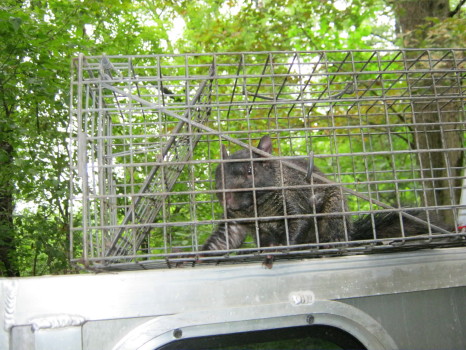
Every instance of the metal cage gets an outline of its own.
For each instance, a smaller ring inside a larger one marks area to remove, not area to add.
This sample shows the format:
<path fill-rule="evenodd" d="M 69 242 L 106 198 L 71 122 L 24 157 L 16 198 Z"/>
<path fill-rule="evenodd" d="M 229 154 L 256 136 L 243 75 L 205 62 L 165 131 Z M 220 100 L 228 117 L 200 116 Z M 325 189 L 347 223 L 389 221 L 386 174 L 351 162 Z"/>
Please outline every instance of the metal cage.
<path fill-rule="evenodd" d="M 414 49 L 409 50 L 283 52 L 258 52 L 207 54 L 78 57 L 73 60 L 71 90 L 71 247 L 72 261 L 88 268 L 126 269 L 186 265 L 190 262 L 228 261 L 233 262 L 273 255 L 279 258 L 367 253 L 380 251 L 464 244 L 463 215 L 466 200 L 462 196 L 465 163 L 464 156 L 466 51 L 461 49 Z M 262 135 L 270 135 L 273 143 L 272 158 L 285 162 L 297 159 L 311 160 L 330 180 L 329 185 L 338 186 L 348 201 L 348 209 L 341 213 L 354 219 L 396 211 L 402 220 L 415 210 L 424 212 L 425 232 L 410 238 L 402 231 L 392 237 L 378 237 L 375 229 L 371 237 L 361 240 L 346 239 L 332 244 L 320 242 L 265 248 L 249 237 L 240 248 L 223 251 L 213 256 L 200 253 L 203 243 L 219 225 L 229 220 L 216 196 L 215 169 L 222 161 L 222 144 L 231 152 L 246 148 L 254 152 Z M 443 219 L 452 229 L 433 232 L 429 218 L 434 215 Z"/>

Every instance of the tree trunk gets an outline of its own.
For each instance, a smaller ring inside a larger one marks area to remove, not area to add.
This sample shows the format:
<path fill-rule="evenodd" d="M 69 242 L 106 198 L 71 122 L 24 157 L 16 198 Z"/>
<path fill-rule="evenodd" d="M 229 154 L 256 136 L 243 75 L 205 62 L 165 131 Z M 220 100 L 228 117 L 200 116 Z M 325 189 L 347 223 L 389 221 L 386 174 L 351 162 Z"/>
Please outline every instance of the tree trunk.
<path fill-rule="evenodd" d="M 412 105 L 412 130 L 414 134 L 416 147 L 419 151 L 420 176 L 424 181 L 424 196 L 423 201 L 425 206 L 447 206 L 459 204 L 462 183 L 461 178 L 464 159 L 463 144 L 463 124 L 460 99 L 461 93 L 459 83 L 454 73 L 444 73 L 454 67 L 453 53 L 440 57 L 434 57 L 425 55 L 411 67 L 437 71 L 438 72 L 420 73 L 416 76 L 410 75 L 410 87 L 414 101 Z M 404 47 L 412 47 L 423 41 L 426 35 L 424 28 L 429 24 L 429 17 L 435 17 L 442 21 L 450 15 L 449 0 L 403 0 L 393 2 L 399 28 L 403 37 Z M 453 225 L 455 220 L 456 209 L 441 211 L 446 222 Z M 412 59 L 420 59 L 420 52 L 416 51 L 406 57 Z M 442 57 L 445 63 L 438 63 Z M 449 151 L 445 149 L 457 149 Z"/>
<path fill-rule="evenodd" d="M 428 24 L 429 20 L 429 17 L 435 17 L 441 20 L 447 18 L 450 12 L 449 0 L 399 0 L 391 2 L 395 7 L 395 12 L 399 29 L 405 39 L 404 44 L 405 47 L 413 47 L 411 42 L 410 42 L 408 34 L 419 27 L 421 25 Z"/>
<path fill-rule="evenodd" d="M 13 212 L 14 208 L 13 201 L 13 187 L 10 170 L 12 166 L 13 156 L 13 148 L 6 140 L 0 140 L 0 214 L 0 261 L 3 265 L 4 273 L 9 277 L 19 276 L 19 271 L 12 261 L 15 248 L 14 239 Z"/>

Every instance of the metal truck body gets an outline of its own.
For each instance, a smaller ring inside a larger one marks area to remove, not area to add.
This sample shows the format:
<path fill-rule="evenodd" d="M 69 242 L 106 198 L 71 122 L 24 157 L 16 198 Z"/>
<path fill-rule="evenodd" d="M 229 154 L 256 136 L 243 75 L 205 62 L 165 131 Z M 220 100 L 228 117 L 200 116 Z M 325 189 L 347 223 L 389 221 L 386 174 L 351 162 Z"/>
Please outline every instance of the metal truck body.
<path fill-rule="evenodd" d="M 197 342 L 208 340 L 220 335 L 243 334 L 265 330 L 275 333 L 282 329 L 306 327 L 311 335 L 313 329 L 337 329 L 355 338 L 367 349 L 466 349 L 466 248 L 447 248 L 408 252 L 285 261 L 276 263 L 272 269 L 264 269 L 259 262 L 224 266 L 199 266 L 191 268 L 10 279 L 1 279 L 1 316 L 0 348 L 14 350 L 106 350 L 175 348 L 181 341 L 184 348 L 197 348 Z M 345 347 L 345 340 L 340 338 L 333 341 Z"/>

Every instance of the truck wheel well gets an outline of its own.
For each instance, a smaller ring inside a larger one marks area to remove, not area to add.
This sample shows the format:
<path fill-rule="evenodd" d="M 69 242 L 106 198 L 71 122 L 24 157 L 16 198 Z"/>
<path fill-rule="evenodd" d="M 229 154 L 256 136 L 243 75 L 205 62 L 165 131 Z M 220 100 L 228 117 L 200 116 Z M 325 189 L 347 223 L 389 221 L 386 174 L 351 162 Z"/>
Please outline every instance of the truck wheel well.
<path fill-rule="evenodd" d="M 236 348 L 265 349 L 277 348 L 284 349 L 304 349 L 321 348 L 328 345 L 327 349 L 367 349 L 357 338 L 347 332 L 335 327 L 320 325 L 311 325 L 309 326 L 301 326 L 235 333 L 180 339 L 161 346 L 157 350 L 206 349 L 238 349 Z"/>

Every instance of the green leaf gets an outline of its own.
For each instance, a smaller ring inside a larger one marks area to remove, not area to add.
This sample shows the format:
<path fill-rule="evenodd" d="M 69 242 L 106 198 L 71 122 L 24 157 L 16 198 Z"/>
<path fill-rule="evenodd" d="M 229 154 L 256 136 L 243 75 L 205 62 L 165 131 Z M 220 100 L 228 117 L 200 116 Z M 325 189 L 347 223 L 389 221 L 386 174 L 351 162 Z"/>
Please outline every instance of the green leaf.
<path fill-rule="evenodd" d="M 15 32 L 18 32 L 22 23 L 23 23 L 22 19 L 18 17 L 11 17 L 10 16 L 9 21 L 13 28 Z"/>

